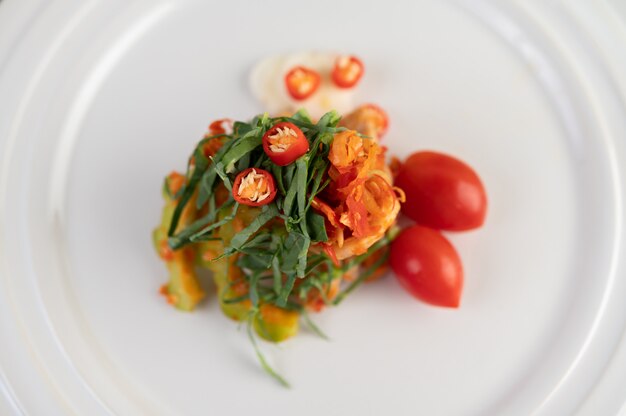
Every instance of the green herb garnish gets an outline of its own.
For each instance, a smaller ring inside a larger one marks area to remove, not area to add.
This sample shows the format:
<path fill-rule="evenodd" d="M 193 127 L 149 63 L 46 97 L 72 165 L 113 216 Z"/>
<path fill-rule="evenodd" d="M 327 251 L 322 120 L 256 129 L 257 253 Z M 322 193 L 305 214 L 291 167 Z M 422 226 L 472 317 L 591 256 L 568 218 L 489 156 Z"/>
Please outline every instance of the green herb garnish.
<path fill-rule="evenodd" d="M 329 241 L 325 217 L 312 208 L 313 199 L 324 191 L 330 182 L 327 174 L 330 162 L 328 158 L 334 135 L 346 129 L 337 126 L 341 117 L 334 111 L 327 113 L 315 124 L 303 110 L 290 117 L 271 118 L 266 114 L 257 116 L 248 123 L 234 122 L 232 134 L 223 134 L 207 137 L 199 142 L 189 160 L 186 175 L 186 182 L 176 195 L 167 194 L 176 201 L 167 230 L 167 242 L 172 250 L 178 250 L 192 244 L 220 243 L 220 253 L 202 264 L 218 264 L 223 282 L 219 283 L 222 308 L 234 308 L 248 301 L 248 333 L 263 368 L 284 386 L 287 382 L 271 368 L 263 356 L 252 332 L 253 323 L 261 320 L 263 306 L 271 305 L 286 313 L 296 311 L 311 330 L 322 337 L 327 338 L 309 318 L 303 305 L 312 291 L 316 291 L 326 304 L 338 304 L 368 277 L 368 273 L 362 274 L 333 299 L 325 292 L 350 269 L 358 266 L 380 248 L 389 243 L 389 237 L 385 237 L 372 246 L 366 253 L 336 265 L 321 248 L 312 248 Z M 278 166 L 265 154 L 262 144 L 263 135 L 278 122 L 290 122 L 300 128 L 309 143 L 309 151 L 288 166 Z M 258 208 L 244 207 L 233 198 L 232 190 L 237 174 L 251 168 L 267 170 L 273 176 L 277 190 L 276 195 L 270 203 Z M 235 264 L 241 270 L 242 281 L 228 281 L 229 258 L 236 255 Z M 284 334 L 272 334 L 270 326 L 261 322 L 259 335 L 267 339 L 284 338 Z M 213 154 L 205 154 L 206 145 L 212 140 L 220 140 L 222 146 Z M 369 270 L 370 273 L 387 260 L 383 255 Z M 190 208 L 197 214 L 191 221 L 183 218 Z M 248 290 L 243 294 L 235 290 L 237 285 L 243 282 Z M 237 309 L 228 309 L 233 315 L 243 319 Z M 244 224 L 239 217 L 246 217 Z"/>

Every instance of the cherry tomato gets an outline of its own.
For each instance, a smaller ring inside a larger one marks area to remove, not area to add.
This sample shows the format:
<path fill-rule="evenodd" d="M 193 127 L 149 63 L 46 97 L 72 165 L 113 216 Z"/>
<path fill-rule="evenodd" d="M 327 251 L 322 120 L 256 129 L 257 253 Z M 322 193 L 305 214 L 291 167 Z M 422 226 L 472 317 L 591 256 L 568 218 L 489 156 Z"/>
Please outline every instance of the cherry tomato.
<path fill-rule="evenodd" d="M 484 223 L 487 206 L 486 192 L 480 179 L 474 170 L 462 161 L 444 154 L 430 151 L 415 152 L 407 159 L 401 167 L 394 184 L 404 190 L 406 194 L 406 201 L 401 208 L 403 213 L 420 224 L 437 229 L 455 231 L 469 230 L 479 227 Z"/>
<path fill-rule="evenodd" d="M 456 251 L 449 241 L 438 231 L 418 225 L 414 225 L 403 230 L 391 244 L 390 264 L 401 285 L 413 296 L 423 301 L 434 305 L 455 308 L 459 306 L 463 283 L 463 273 L 461 261 Z"/>
<path fill-rule="evenodd" d="M 288 122 L 282 122 L 276 124 L 265 133 L 262 139 L 263 149 L 268 156 L 276 165 L 285 166 L 290 164 L 303 155 L 309 150 L 309 143 L 301 130 L 293 124 Z"/>
<path fill-rule="evenodd" d="M 319 74 L 315 70 L 301 66 L 296 66 L 287 73 L 285 77 L 285 84 L 288 92 L 293 99 L 298 100 L 303 100 L 311 96 L 318 88 L 320 84 L 321 78 Z"/>
<path fill-rule="evenodd" d="M 354 56 L 339 56 L 336 61 L 331 74 L 332 79 L 336 86 L 340 88 L 352 88 L 357 84 L 363 75 L 364 71 L 364 66 L 361 60 Z"/>
<path fill-rule="evenodd" d="M 241 204 L 252 206 L 260 206 L 268 204 L 274 200 L 277 192 L 273 176 L 268 171 L 257 168 L 248 168 L 238 174 L 234 182 L 232 189 L 233 198 Z"/>

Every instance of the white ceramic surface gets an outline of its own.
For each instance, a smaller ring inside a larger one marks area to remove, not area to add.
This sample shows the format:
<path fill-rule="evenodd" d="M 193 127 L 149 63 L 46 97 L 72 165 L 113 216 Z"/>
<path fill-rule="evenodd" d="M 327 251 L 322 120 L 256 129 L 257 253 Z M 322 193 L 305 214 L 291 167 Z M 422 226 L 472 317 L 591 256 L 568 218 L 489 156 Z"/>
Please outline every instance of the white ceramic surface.
<path fill-rule="evenodd" d="M 343 2 L 320 0 L 308 6 L 277 0 L 267 2 L 6 0 L 0 6 L 0 393 L 1 414 L 56 415 L 198 415 L 202 414 L 317 415 L 613 415 L 624 405 L 626 380 L 624 205 L 626 170 L 626 64 L 623 52 L 626 32 L 610 2 L 526 2 L 466 1 Z M 159 217 L 161 177 L 172 169 L 182 169 L 187 154 L 213 118 L 245 118 L 261 110 L 247 91 L 247 71 L 264 55 L 305 49 L 338 50 L 362 55 L 368 69 L 358 98 L 383 104 L 393 118 L 386 145 L 398 156 L 416 149 L 439 149 L 459 156 L 479 170 L 489 192 L 490 212 L 484 229 L 450 236 L 463 258 L 467 281 L 462 306 L 457 312 L 427 307 L 407 296 L 392 278 L 363 287 L 341 306 L 315 317 L 332 339 L 327 343 L 306 332 L 280 346 L 262 345 L 271 361 L 293 384 L 291 391 L 280 388 L 261 371 L 243 331 L 221 315 L 213 297 L 193 314 L 177 313 L 155 294 L 167 275 L 150 247 L 149 234 Z"/>

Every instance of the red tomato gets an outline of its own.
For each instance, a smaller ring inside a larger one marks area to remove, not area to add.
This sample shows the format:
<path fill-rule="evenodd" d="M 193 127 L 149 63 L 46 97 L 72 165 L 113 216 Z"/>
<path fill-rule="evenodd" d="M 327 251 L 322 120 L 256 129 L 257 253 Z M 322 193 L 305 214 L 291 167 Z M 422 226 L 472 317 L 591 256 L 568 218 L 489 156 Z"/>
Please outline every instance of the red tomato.
<path fill-rule="evenodd" d="M 235 179 L 232 189 L 233 198 L 239 203 L 250 206 L 261 206 L 271 203 L 274 199 L 277 192 L 273 176 L 268 171 L 257 168 L 249 168 L 240 172 Z"/>
<path fill-rule="evenodd" d="M 354 56 L 339 56 L 337 59 L 333 68 L 331 76 L 334 83 L 340 88 L 350 88 L 355 86 L 359 81 L 363 75 L 364 71 L 364 66 L 360 59 Z"/>
<path fill-rule="evenodd" d="M 484 223 L 487 206 L 486 191 L 480 179 L 474 170 L 462 161 L 444 154 L 430 151 L 415 152 L 407 159 L 401 167 L 394 184 L 404 190 L 406 194 L 406 201 L 402 207 L 402 212 L 415 221 L 420 224 L 437 229 L 456 231 L 468 230 L 480 227 Z"/>
<path fill-rule="evenodd" d="M 288 122 L 282 122 L 276 124 L 265 133 L 262 139 L 263 149 L 268 156 L 276 165 L 285 166 L 290 164 L 303 155 L 309 150 L 309 143 L 301 130 L 293 124 Z"/>
<path fill-rule="evenodd" d="M 285 77 L 285 84 L 288 92 L 293 99 L 298 100 L 303 100 L 309 97 L 318 89 L 321 79 L 320 75 L 315 70 L 301 66 L 296 66 L 287 73 Z"/>
<path fill-rule="evenodd" d="M 463 273 L 461 261 L 456 251 L 449 241 L 438 231 L 418 225 L 414 225 L 403 230 L 391 244 L 390 264 L 397 278 L 401 284 L 410 294 L 423 301 L 434 305 L 455 308 L 459 306 L 463 283 Z"/>

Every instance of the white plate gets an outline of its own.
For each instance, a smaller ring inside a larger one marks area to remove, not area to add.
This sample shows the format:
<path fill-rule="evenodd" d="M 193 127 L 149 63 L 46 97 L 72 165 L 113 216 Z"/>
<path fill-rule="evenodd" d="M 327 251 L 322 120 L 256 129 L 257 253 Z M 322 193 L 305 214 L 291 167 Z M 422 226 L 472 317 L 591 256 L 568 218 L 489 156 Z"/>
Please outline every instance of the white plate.
<path fill-rule="evenodd" d="M 0 6 L 0 385 L 3 392 L 0 413 L 43 415 L 149 415 L 251 414 L 272 415 L 518 415 L 616 415 L 626 397 L 625 292 L 624 205 L 626 169 L 626 84 L 625 31 L 608 2 L 522 2 L 518 4 L 486 1 L 358 2 L 217 2 L 158 0 L 59 1 L 7 0 Z M 386 143 L 396 155 L 428 147 L 458 155 L 478 169 L 489 191 L 490 210 L 486 226 L 477 232 L 449 235 L 462 254 L 467 278 L 462 306 L 457 312 L 428 307 L 405 295 L 393 278 L 363 287 L 340 307 L 315 317 L 333 340 L 327 343 L 306 332 L 281 346 L 262 345 L 271 361 L 293 384 L 291 391 L 281 388 L 261 371 L 243 331 L 221 315 L 213 297 L 191 315 L 170 309 L 155 292 L 167 275 L 150 247 L 150 230 L 159 221 L 161 177 L 172 169 L 183 169 L 185 158 L 212 118 L 246 118 L 261 110 L 246 90 L 246 75 L 254 61 L 268 54 L 305 49 L 337 50 L 358 53 L 368 66 L 360 99 L 381 103 L 391 114 L 392 126 Z"/>

